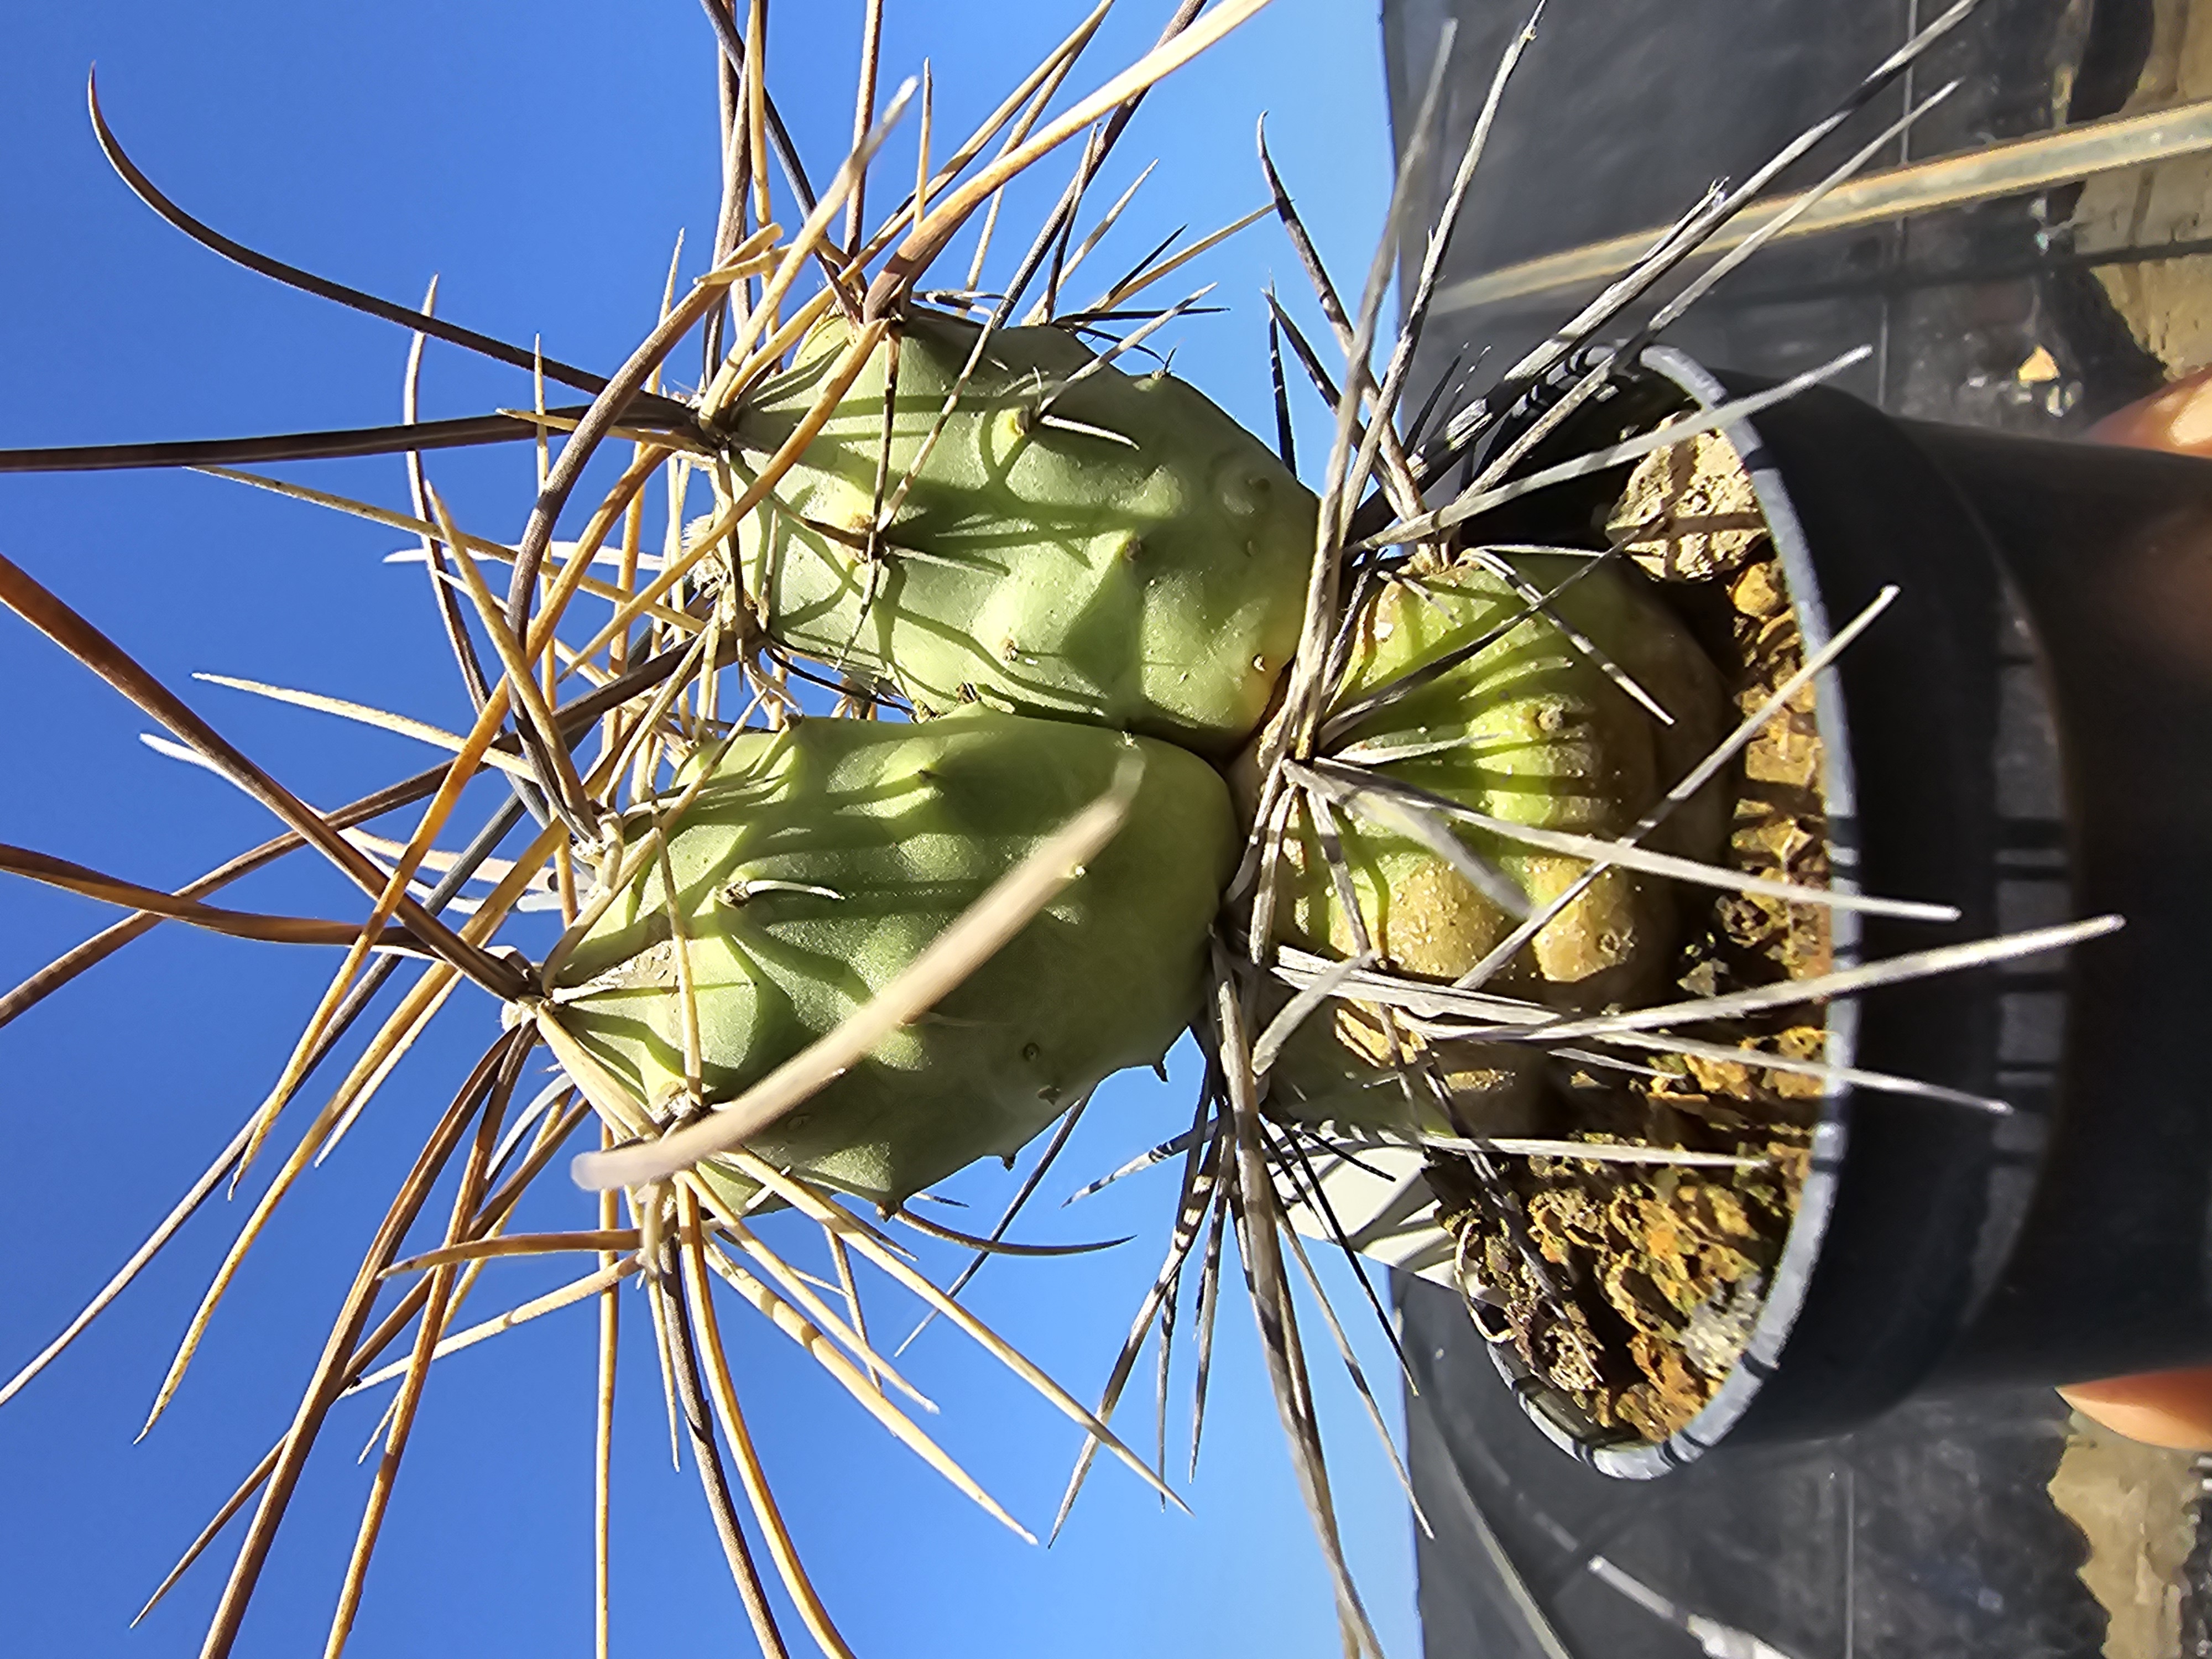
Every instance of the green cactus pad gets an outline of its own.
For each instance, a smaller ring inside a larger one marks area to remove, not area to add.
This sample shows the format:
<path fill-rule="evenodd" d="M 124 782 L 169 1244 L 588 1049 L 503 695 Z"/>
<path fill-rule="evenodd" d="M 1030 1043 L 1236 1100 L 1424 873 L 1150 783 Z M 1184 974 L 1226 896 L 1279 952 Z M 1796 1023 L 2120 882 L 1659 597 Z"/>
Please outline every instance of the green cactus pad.
<path fill-rule="evenodd" d="M 1355 724 L 1332 745 L 1337 754 L 1496 819 L 1598 837 L 1620 834 L 1705 756 L 1723 733 L 1719 676 L 1692 639 L 1634 572 L 1607 564 L 1568 587 L 1553 606 L 1674 718 L 1663 726 L 1547 621 L 1528 620 L 1477 653 Z M 1617 868 L 1606 871 L 1485 988 L 1564 1009 L 1587 1010 L 1645 996 L 1664 984 L 1680 940 L 1673 884 Z M 1516 921 L 1419 842 L 1340 810 L 1343 852 L 1373 945 L 1395 972 L 1449 981 L 1468 971 L 1512 931 Z M 1483 635 L 1523 606 L 1502 576 L 1466 558 L 1390 581 L 1362 609 L 1337 706 L 1340 709 Z M 1395 1079 L 1376 1067 L 1387 1051 L 1378 1018 L 1357 1005 L 1340 1004 L 1335 1016 L 1311 1018 L 1276 1066 L 1275 1102 L 1298 1115 L 1403 1121 L 1408 1109 Z M 1291 943 L 1337 957 L 1352 954 L 1354 937 L 1302 805 L 1291 818 L 1279 934 Z M 1533 1060 L 1522 1049 L 1461 1042 L 1441 1055 L 1455 1089 L 1493 1134 L 1523 1128 L 1535 1085 Z M 1541 906 L 1580 878 L 1586 862 L 1462 825 L 1461 838 Z M 1644 844 L 1678 855 L 1714 860 L 1725 845 L 1725 793 L 1716 785 L 1679 807 Z M 1510 563 L 1538 590 L 1549 592 L 1585 562 L 1566 555 L 1513 555 Z"/>
<path fill-rule="evenodd" d="M 970 702 L 1133 731 L 1218 757 L 1231 753 L 1257 726 L 1297 641 L 1315 535 L 1316 501 L 1271 453 L 1195 390 L 1164 373 L 1133 377 L 1109 364 L 1085 376 L 1037 418 L 1040 403 L 1095 359 L 1078 338 L 1057 327 L 1023 327 L 997 332 L 871 561 L 864 544 L 878 497 L 889 343 L 877 350 L 796 467 L 739 532 L 744 578 L 772 635 L 798 652 L 875 677 L 933 713 Z M 924 311 L 902 324 L 884 501 L 896 494 L 979 335 L 977 325 Z M 834 319 L 812 333 L 791 369 L 749 400 L 738 422 L 738 477 L 797 428 L 849 333 Z"/>
<path fill-rule="evenodd" d="M 1170 746 L 1096 728 L 976 710 L 917 725 L 826 719 L 738 738 L 668 841 L 698 1010 L 706 1099 L 725 1103 L 836 1024 L 888 983 L 995 880 L 1107 787 L 1133 746 L 1145 768 L 1124 828 L 1048 908 L 921 1020 L 887 1037 L 866 1060 L 750 1145 L 763 1158 L 881 1203 L 894 1203 L 987 1154 L 1010 1156 L 1093 1085 L 1119 1068 L 1159 1059 L 1199 1010 L 1205 940 L 1237 842 L 1224 783 L 1206 763 Z M 580 943 L 555 994 L 581 1043 L 657 1110 L 684 1090 L 684 1049 L 674 945 L 659 873 L 651 864 Z"/>

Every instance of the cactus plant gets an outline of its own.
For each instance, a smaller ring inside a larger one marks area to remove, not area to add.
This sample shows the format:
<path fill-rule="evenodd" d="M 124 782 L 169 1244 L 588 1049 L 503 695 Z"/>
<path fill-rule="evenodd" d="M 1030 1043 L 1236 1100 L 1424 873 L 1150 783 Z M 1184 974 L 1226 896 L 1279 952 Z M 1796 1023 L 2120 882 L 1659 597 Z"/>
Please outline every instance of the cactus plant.
<path fill-rule="evenodd" d="M 898 328 L 891 419 L 884 416 L 893 342 L 878 346 L 782 483 L 740 529 L 742 577 L 774 638 L 809 657 L 845 665 L 938 713 L 972 702 L 1140 732 L 1213 756 L 1232 751 L 1256 726 L 1297 642 L 1303 573 L 1312 552 L 1315 501 L 1279 459 L 1193 387 L 1160 368 L 1134 376 L 1093 355 L 1068 328 L 1042 325 L 1000 329 L 982 341 L 981 324 L 915 307 Z M 735 477 L 745 483 L 749 459 L 777 452 L 805 414 L 851 331 L 834 318 L 811 336 L 791 368 L 745 401 L 735 422 Z"/>
<path fill-rule="evenodd" d="M 1638 725 L 1585 651 L 1535 635 L 1330 733 L 1346 699 L 1386 691 L 1513 609 L 1490 579 L 1438 562 L 1480 541 L 1485 507 L 1564 477 L 1522 465 L 1548 421 L 1607 384 L 1608 364 L 1574 354 L 1618 318 L 1618 289 L 1429 434 L 1398 410 L 1447 231 L 1433 239 L 1389 365 L 1369 363 L 1389 264 L 1347 307 L 1313 264 L 1346 368 L 1327 392 L 1337 428 L 1316 502 L 1280 463 L 1168 373 L 1100 364 L 1050 303 L 1086 188 L 1146 88 L 1257 10 L 1260 0 L 1185 8 L 1159 47 L 1092 94 L 1046 117 L 1096 14 L 939 171 L 927 137 L 915 200 L 870 222 L 859 197 L 890 114 L 864 80 L 860 141 L 818 197 L 789 156 L 765 93 L 763 6 L 710 3 L 726 75 L 723 194 L 707 270 L 617 374 L 605 377 L 285 267 L 196 224 L 100 134 L 118 169 L 172 222 L 256 268 L 592 395 L 592 403 L 390 431 L 118 456 L 47 452 L 14 462 L 70 466 L 361 454 L 565 434 L 512 544 L 466 529 L 416 468 L 406 512 L 250 477 L 416 536 L 472 698 L 454 732 L 327 697 L 289 697 L 441 744 L 459 757 L 338 811 L 312 811 L 24 569 L 0 560 L 0 596 L 285 822 L 285 837 L 171 894 L 12 848 L 5 867 L 135 912 L 0 1000 L 1 1024 L 162 919 L 344 952 L 274 1087 L 146 1250 L 0 1397 L 25 1387 L 224 1182 L 272 1170 L 161 1387 L 158 1417 L 270 1215 L 384 1091 L 393 1066 L 464 978 L 494 997 L 507 1021 L 451 1098 L 362 1260 L 284 1438 L 226 1514 L 256 1498 L 205 1650 L 229 1653 L 307 1456 L 340 1397 L 378 1377 L 400 1386 L 327 1645 L 343 1648 L 427 1380 L 442 1355 L 565 1305 L 599 1309 L 598 1636 L 608 1646 L 609 1474 L 617 1310 L 639 1287 L 677 1436 L 684 1437 L 749 1622 L 769 1653 L 794 1614 L 827 1653 L 847 1651 L 763 1476 L 714 1312 L 726 1284 L 884 1425 L 1000 1518 L 1009 1518 L 892 1398 L 904 1382 L 871 1335 L 848 1269 L 859 1255 L 990 1351 L 1085 1432 L 1082 1472 L 1100 1447 L 1166 1487 L 1109 1425 L 1143 1344 L 1191 1302 L 1205 1353 L 1232 1237 L 1346 1648 L 1376 1653 L 1325 1474 L 1291 1273 L 1312 1272 L 1293 1228 L 1311 1123 L 1261 1093 L 1253 1028 L 1284 955 L 1260 915 L 1287 880 L 1284 930 L 1318 952 L 1346 951 L 1371 906 L 1383 951 L 1418 975 L 1449 975 L 1499 925 L 1391 833 L 1354 832 L 1340 866 L 1318 827 L 1332 758 L 1497 817 L 1473 837 L 1526 902 L 1573 867 L 1508 845 L 1510 827 L 1614 836 L 1711 732 L 1704 683 L 1632 584 L 1605 573 L 1559 603 L 1674 715 L 1679 738 Z M 1111 1066 L 1148 1058 L 1194 1014 L 1207 1053 L 1165 1258 L 1093 1411 L 1039 1372 L 841 1196 L 898 1205 L 940 1171 L 1021 1143 Z M 1509 983 L 1540 1016 L 1649 988 L 1666 921 L 1657 885 L 1611 872 Z M 995 339 L 928 301 L 920 282 L 1027 167 L 1095 131 L 1011 289 L 1051 262 L 1044 327 L 1005 327 L 1018 295 L 957 289 L 943 304 L 991 314 Z M 342 920 L 270 915 L 206 902 L 240 874 L 312 844 L 367 897 Z M 593 1229 L 526 1233 L 515 1206 L 576 1133 L 595 1121 L 604 1143 L 574 1166 L 598 1195 Z M 280 1158 L 264 1145 L 399 962 L 428 959 L 399 1000 Z M 472 1328 L 460 1310 L 494 1255 L 595 1257 L 558 1291 Z M 819 1234 L 846 1305 L 748 1226 L 747 1212 L 772 1198 Z M 1233 876 L 1226 797 L 1208 769 L 1249 739 L 1273 697 L 1282 711 L 1247 769 L 1255 830 Z M 1483 737 L 1499 738 L 1575 786 L 1535 809 L 1503 787 Z M 1647 289 L 1747 199 L 1763 179 L 1709 205 L 1638 272 Z M 463 850 L 440 850 L 471 778 L 495 769 L 510 793 Z M 1344 676 L 1330 672 L 1347 592 L 1384 581 Z M 694 329 L 707 341 L 703 390 L 674 396 L 659 371 Z M 1424 882 L 1443 893 L 1448 921 L 1407 933 L 1388 912 Z M 1464 753 L 1393 757 L 1358 747 L 1423 725 Z M 1719 424 L 1704 417 L 1576 464 L 1612 466 Z M 500 931 L 526 905 L 562 913 L 550 951 Z M 1468 496 L 1431 514 L 1421 497 L 1470 457 L 1483 469 Z M 917 756 L 960 784 L 894 810 Z M 1150 757 L 1133 800 L 1101 781 L 1132 746 Z M 1126 299 L 1204 244 L 1151 258 L 1112 291 Z M 541 1044 L 560 1070 L 532 1107 L 515 1093 Z M 659 479 L 671 533 L 647 547 L 644 494 Z M 445 1227 L 418 1224 L 444 1172 L 457 1172 Z M 609 440 L 634 446 L 617 478 L 587 470 Z M 702 477 L 714 495 L 705 526 L 682 532 Z M 572 497 L 591 509 L 571 541 L 552 539 Z M 394 839 L 362 826 L 427 800 Z M 1273 168 L 1279 217 L 1312 250 Z M 1097 862 L 1071 886 L 1066 847 Z M 1435 89 L 1408 131 L 1435 127 Z M 1394 996 L 1435 988 L 1385 974 Z"/>
<path fill-rule="evenodd" d="M 1723 737 L 1718 677 L 1699 647 L 1632 569 L 1570 553 L 1515 553 L 1413 568 L 1379 585 L 1355 615 L 1322 752 L 1498 823 L 1607 839 L 1624 832 Z M 1567 1012 L 1648 999 L 1668 980 L 1682 930 L 1674 883 L 1615 866 L 1586 878 L 1589 860 L 1464 824 L 1455 833 L 1499 878 L 1488 892 L 1424 840 L 1353 812 L 1337 836 L 1358 918 L 1347 908 L 1307 800 L 1293 806 L 1283 842 L 1287 874 L 1278 931 L 1285 942 L 1341 958 L 1367 948 L 1399 972 L 1448 983 L 1472 971 L 1512 935 L 1520 916 L 1579 885 L 1583 890 L 1486 980 L 1493 989 Z M 1275 1107 L 1305 1118 L 1403 1124 L 1413 1108 L 1396 1086 L 1376 1009 L 1349 1001 L 1302 1030 L 1273 1069 Z M 1455 1091 L 1492 1133 L 1522 1132 L 1535 1054 L 1497 1044 L 1449 1044 Z M 1711 861 L 1724 842 L 1723 792 L 1710 786 L 1662 826 L 1653 849 Z M 1545 613 L 1529 611 L 1527 590 L 1553 593 Z M 1663 709 L 1663 724 L 1607 670 Z"/>
<path fill-rule="evenodd" d="M 741 734 L 665 836 L 672 903 L 659 861 L 647 862 L 575 946 L 551 988 L 577 1038 L 649 1105 L 683 1104 L 689 1085 L 684 1024 L 694 1019 L 702 1103 L 726 1103 L 866 1005 L 1008 870 L 1109 784 L 1121 757 L 1140 753 L 1144 775 L 1121 831 L 1057 899 L 921 1022 L 905 1028 L 750 1148 L 777 1166 L 890 1207 L 983 1157 L 1011 1158 L 1111 1072 L 1164 1059 L 1199 1011 L 1205 938 L 1236 848 L 1226 789 L 1219 775 L 1183 750 L 1082 726 L 971 710 L 924 724 L 807 720 L 780 732 Z M 722 1177 L 741 1203 L 751 1183 Z"/>

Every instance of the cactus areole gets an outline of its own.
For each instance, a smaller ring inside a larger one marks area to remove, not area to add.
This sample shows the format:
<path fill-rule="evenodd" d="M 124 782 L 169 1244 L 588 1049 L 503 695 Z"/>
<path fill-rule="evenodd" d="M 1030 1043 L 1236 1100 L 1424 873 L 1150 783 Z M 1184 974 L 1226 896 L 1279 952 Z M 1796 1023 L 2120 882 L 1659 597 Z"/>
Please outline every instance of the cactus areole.
<path fill-rule="evenodd" d="M 1272 453 L 1201 394 L 1164 371 L 1134 376 L 1097 358 L 1068 330 L 1041 325 L 995 331 L 940 313 L 917 309 L 876 349 L 796 464 L 738 531 L 744 580 L 771 636 L 790 648 L 894 690 L 928 714 L 972 703 L 1134 732 L 1218 758 L 1233 753 L 1258 725 L 1297 641 L 1317 509 L 1313 497 Z M 730 468 L 742 489 L 757 462 L 792 436 L 851 335 L 835 318 L 813 331 L 789 369 L 747 399 Z"/>
<path fill-rule="evenodd" d="M 781 732 L 740 734 L 682 818 L 665 827 L 674 905 L 652 860 L 585 937 L 554 990 L 580 1042 L 665 1118 L 689 1101 L 686 999 L 696 1012 L 697 1079 L 703 1103 L 726 1103 L 866 1002 L 1002 875 L 1106 787 L 1132 746 L 1142 754 L 1143 779 L 1121 830 L 1048 908 L 928 1014 L 884 1041 L 866 1060 L 749 1146 L 765 1160 L 889 1206 L 986 1155 L 1010 1156 L 1109 1073 L 1161 1059 L 1198 1010 L 1206 935 L 1238 843 L 1224 782 L 1205 762 L 1167 744 L 1098 728 L 975 710 L 921 724 L 809 719 Z"/>

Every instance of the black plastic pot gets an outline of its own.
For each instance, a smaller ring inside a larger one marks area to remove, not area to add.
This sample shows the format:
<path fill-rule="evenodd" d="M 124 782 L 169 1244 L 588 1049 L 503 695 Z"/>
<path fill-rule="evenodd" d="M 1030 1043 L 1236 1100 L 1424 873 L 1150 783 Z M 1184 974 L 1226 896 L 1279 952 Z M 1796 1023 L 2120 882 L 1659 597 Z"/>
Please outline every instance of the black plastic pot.
<path fill-rule="evenodd" d="M 2199 1079 L 2196 1024 L 2212 994 L 2212 462 L 1893 420 L 1845 394 L 1816 388 L 1728 429 L 1753 476 L 1810 649 L 1893 583 L 1900 597 L 1816 685 L 1833 871 L 1866 891 L 1953 903 L 1962 919 L 1947 928 L 1836 914 L 1839 963 L 2111 912 L 2128 925 L 2067 955 L 1917 981 L 1829 1008 L 1830 1059 L 2007 1098 L 2008 1116 L 1847 1088 L 1826 1098 L 1799 1209 L 1747 1351 L 1704 1412 L 1664 1444 L 1607 1441 L 1565 1396 L 1528 1376 L 1509 1348 L 1492 1351 L 1543 1431 L 1607 1474 L 1650 1479 L 1719 1442 L 1810 1438 L 1849 1428 L 1914 1394 L 1996 1382 L 2069 1382 L 2212 1360 L 2212 1085 Z M 1686 400 L 1707 406 L 1759 384 L 1711 375 L 1675 351 L 1650 350 L 1645 380 L 1600 416 L 1627 430 Z"/>

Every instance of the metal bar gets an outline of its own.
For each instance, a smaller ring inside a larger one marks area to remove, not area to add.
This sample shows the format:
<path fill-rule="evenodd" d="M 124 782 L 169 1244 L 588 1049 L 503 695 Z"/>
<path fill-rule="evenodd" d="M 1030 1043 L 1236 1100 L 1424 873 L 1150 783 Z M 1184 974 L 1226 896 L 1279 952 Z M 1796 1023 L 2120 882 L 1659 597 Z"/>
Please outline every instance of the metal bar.
<path fill-rule="evenodd" d="M 1988 146 L 1876 173 L 1839 185 L 1777 236 L 1777 241 L 1852 228 L 1949 207 L 2032 191 L 2111 172 L 2212 151 L 2212 99 L 2136 115 L 2114 118 Z M 1465 278 L 1440 291 L 1434 307 L 1439 313 L 1460 312 L 1505 301 L 1596 283 L 1630 268 L 1666 230 L 1654 227 Z M 1737 246 L 1802 198 L 1792 195 L 1752 205 L 1705 244 L 1702 252 L 1717 254 Z"/>

